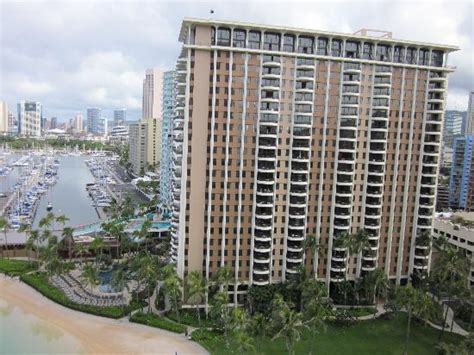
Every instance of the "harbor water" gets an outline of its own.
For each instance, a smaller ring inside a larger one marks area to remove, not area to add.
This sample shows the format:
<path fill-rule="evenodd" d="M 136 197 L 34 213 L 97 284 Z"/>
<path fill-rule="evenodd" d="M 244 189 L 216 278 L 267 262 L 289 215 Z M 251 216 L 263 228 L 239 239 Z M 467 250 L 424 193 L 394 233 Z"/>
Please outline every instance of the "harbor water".
<path fill-rule="evenodd" d="M 39 203 L 33 224 L 33 228 L 37 228 L 40 220 L 48 213 L 47 208 L 49 201 L 52 205 L 52 211 L 56 216 L 64 214 L 69 220 L 65 226 L 78 226 L 97 222 L 99 218 L 95 209 L 92 205 L 86 189 L 86 183 L 94 183 L 94 178 L 84 162 L 86 158 L 82 156 L 61 156 L 59 159 L 58 182 L 46 193 L 42 197 Z"/>

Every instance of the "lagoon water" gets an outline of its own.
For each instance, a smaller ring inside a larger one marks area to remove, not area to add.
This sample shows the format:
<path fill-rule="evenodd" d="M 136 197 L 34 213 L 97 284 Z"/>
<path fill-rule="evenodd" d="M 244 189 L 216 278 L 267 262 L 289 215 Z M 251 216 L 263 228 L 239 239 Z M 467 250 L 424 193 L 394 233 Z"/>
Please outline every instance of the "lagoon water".
<path fill-rule="evenodd" d="M 81 347 L 74 337 L 66 333 L 61 329 L 42 319 L 25 311 L 17 306 L 2 299 L 0 291 L 0 354 L 76 354 L 81 352 Z"/>

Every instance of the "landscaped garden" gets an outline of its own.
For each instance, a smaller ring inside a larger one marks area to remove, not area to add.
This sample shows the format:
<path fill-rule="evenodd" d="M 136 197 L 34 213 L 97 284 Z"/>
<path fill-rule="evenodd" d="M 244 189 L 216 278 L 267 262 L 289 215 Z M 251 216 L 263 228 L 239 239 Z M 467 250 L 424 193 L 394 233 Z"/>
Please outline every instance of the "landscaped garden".
<path fill-rule="evenodd" d="M 234 273 L 228 266 L 221 267 L 207 281 L 199 271 L 191 271 L 183 280 L 178 274 L 174 265 L 167 263 L 169 240 L 156 241 L 149 232 L 150 223 L 146 221 L 134 235 L 142 243 L 132 244 L 121 223 L 110 222 L 103 225 L 104 238 L 116 237 L 118 241 L 113 254 L 110 247 L 100 235 L 86 248 L 82 243 L 69 252 L 70 262 L 60 257 L 58 240 L 47 229 L 51 224 L 64 222 L 65 217 L 50 215 L 40 222 L 40 230 L 28 230 L 29 238 L 28 248 L 36 255 L 35 262 L 0 259 L 0 272 L 15 276 L 55 302 L 76 310 L 107 317 L 118 318 L 130 315 L 129 321 L 178 333 L 192 332 L 192 338 L 214 354 L 249 353 L 274 354 L 350 354 L 435 354 L 440 351 L 444 354 L 474 353 L 472 338 L 466 338 L 450 333 L 447 315 L 435 299 L 457 300 L 457 315 L 468 303 L 470 293 L 466 286 L 470 267 L 465 255 L 440 242 L 438 261 L 430 274 L 412 274 L 412 285 L 402 286 L 391 283 L 381 268 L 362 273 L 356 280 L 344 279 L 327 287 L 326 283 L 318 281 L 313 273 L 300 269 L 284 282 L 259 286 L 253 285 L 247 290 L 245 302 L 239 307 L 230 306 L 233 302 Z M 349 257 L 358 255 L 368 244 L 368 236 L 363 230 L 355 234 L 342 236 L 338 248 L 346 249 Z M 99 275 L 105 270 L 110 273 L 109 286 L 123 301 L 128 294 L 127 302 L 113 307 L 106 295 L 95 293 L 101 281 Z M 305 250 L 309 257 L 319 249 L 315 236 L 307 236 Z M 441 325 L 441 330 L 430 327 L 429 322 Z M 386 313 L 379 317 L 375 304 L 380 313 L 382 304 Z M 71 231 L 64 227 L 64 234 L 70 236 Z M 77 278 L 71 276 L 71 270 L 77 271 Z M 87 304 L 86 297 L 92 297 L 92 304 Z M 79 303 L 73 300 L 78 295 Z"/>
<path fill-rule="evenodd" d="M 333 323 L 327 324 L 327 331 L 317 334 L 315 338 L 308 330 L 302 332 L 301 339 L 295 346 L 294 350 L 296 354 L 309 354 L 311 349 L 313 354 L 398 354 L 403 354 L 405 342 L 407 316 L 403 313 L 399 313 L 390 319 L 384 318 L 367 321 L 361 321 L 347 328 L 342 328 Z M 438 340 L 441 332 L 429 326 L 416 323 L 412 325 L 409 349 L 409 354 L 426 355 L 438 354 Z M 192 334 L 193 339 L 201 344 L 212 354 L 234 354 L 232 350 L 226 350 L 224 338 L 222 334 L 199 329 Z M 267 337 L 254 337 L 252 349 L 246 352 L 253 353 L 253 349 L 258 354 L 284 354 L 286 348 L 284 339 L 274 339 Z M 445 336 L 444 341 L 448 343 L 457 343 L 463 340 L 461 336 L 450 334 Z"/>

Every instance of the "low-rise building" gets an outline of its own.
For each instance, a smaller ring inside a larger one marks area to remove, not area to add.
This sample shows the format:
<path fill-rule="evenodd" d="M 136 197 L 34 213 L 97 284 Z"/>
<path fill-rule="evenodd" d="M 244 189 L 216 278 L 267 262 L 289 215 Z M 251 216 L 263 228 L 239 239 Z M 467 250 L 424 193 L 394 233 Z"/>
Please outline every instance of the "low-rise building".
<path fill-rule="evenodd" d="M 446 237 L 447 241 L 458 249 L 465 250 L 468 256 L 470 256 L 472 263 L 470 273 L 470 285 L 474 286 L 474 212 L 458 212 L 454 213 L 442 213 L 436 214 L 433 224 L 433 237 L 436 239 L 442 237 Z M 436 264 L 436 251 L 434 251 L 433 261 L 431 267 Z"/>

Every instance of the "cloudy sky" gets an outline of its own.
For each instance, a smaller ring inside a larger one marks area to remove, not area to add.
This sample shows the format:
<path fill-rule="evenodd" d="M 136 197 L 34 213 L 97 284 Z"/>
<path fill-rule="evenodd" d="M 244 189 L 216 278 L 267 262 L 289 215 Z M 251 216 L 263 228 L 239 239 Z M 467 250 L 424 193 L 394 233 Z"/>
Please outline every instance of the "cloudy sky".
<path fill-rule="evenodd" d="M 63 121 L 91 106 L 103 107 L 106 116 L 110 118 L 112 109 L 124 107 L 128 109 L 130 119 L 137 119 L 141 111 L 141 83 L 146 68 L 156 66 L 165 69 L 172 68 L 180 47 L 177 39 L 182 17 L 210 17 L 209 10 L 214 9 L 213 18 L 219 19 L 292 26 L 340 32 L 354 32 L 361 28 L 368 28 L 392 31 L 395 38 L 399 38 L 458 45 L 462 50 L 450 56 L 450 64 L 457 66 L 457 72 L 451 76 L 449 84 L 448 108 L 465 110 L 467 105 L 467 93 L 474 88 L 473 1 L 335 1 L 320 2 L 272 1 L 222 1 L 212 2 L 196 1 L 190 2 L 168 1 L 16 1 L 0 0 L 0 100 L 6 100 L 14 112 L 18 100 L 25 99 L 42 101 L 46 117 L 56 116 Z"/>

